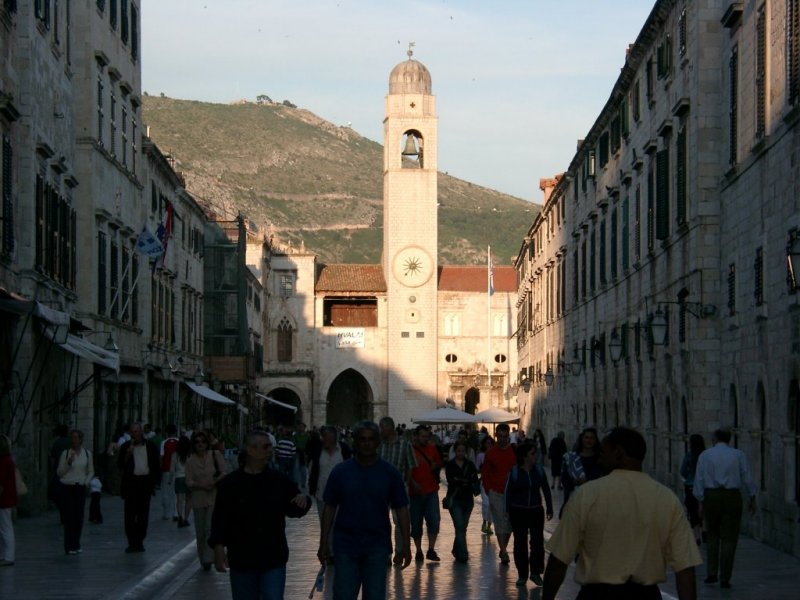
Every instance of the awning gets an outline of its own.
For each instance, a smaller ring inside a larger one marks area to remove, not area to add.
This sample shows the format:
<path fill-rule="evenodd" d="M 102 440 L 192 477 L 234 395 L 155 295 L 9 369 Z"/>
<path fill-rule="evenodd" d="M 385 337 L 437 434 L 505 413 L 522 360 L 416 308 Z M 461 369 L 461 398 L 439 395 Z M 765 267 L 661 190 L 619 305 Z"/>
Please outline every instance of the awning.
<path fill-rule="evenodd" d="M 236 402 L 220 394 L 208 387 L 203 385 L 197 385 L 188 381 L 183 382 L 194 392 L 203 397 L 212 401 L 227 405 L 236 405 Z"/>
<path fill-rule="evenodd" d="M 66 342 L 58 345 L 65 351 L 69 352 L 78 357 L 83 358 L 91 362 L 118 372 L 119 370 L 119 357 L 117 353 L 105 349 L 84 339 L 72 334 L 68 334 Z M 45 337 L 54 341 L 55 330 L 52 326 L 48 326 L 43 329 Z"/>
<path fill-rule="evenodd" d="M 268 396 L 259 393 L 255 393 L 256 396 L 276 405 L 294 411 L 292 412 L 297 412 L 298 408 L 296 406 L 282 402 L 276 400 Z"/>
<path fill-rule="evenodd" d="M 3 288 L 0 288 L 0 311 L 21 315 L 31 314 L 53 325 L 65 325 L 69 327 L 71 318 L 70 315 L 64 312 L 50 308 L 39 302 L 34 300 L 29 300 L 19 295 L 9 292 Z"/>

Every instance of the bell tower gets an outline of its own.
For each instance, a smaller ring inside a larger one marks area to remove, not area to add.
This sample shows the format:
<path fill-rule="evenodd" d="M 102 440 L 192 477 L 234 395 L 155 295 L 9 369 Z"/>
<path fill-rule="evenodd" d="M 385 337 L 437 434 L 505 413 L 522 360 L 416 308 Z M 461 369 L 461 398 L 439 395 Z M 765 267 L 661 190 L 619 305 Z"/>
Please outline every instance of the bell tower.
<path fill-rule="evenodd" d="M 437 215 L 437 119 L 429 72 L 425 66 L 412 58 L 413 52 L 409 47 L 408 59 L 392 69 L 385 106 L 384 133 L 384 231 L 383 266 L 387 287 L 388 413 L 399 422 L 409 422 L 412 417 L 435 408 L 437 397 L 437 252 L 438 248 Z"/>

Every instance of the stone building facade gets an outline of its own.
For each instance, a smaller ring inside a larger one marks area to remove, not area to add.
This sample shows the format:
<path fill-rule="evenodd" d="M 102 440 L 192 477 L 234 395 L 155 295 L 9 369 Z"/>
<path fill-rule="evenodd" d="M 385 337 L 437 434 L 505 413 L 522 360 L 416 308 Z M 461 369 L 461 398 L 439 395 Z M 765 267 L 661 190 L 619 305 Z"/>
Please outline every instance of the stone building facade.
<path fill-rule="evenodd" d="M 787 551 L 800 555 L 800 391 L 800 322 L 797 292 L 787 269 L 787 247 L 796 235 L 799 216 L 796 158 L 800 136 L 796 128 L 800 82 L 800 3 L 795 1 L 737 2 L 658 0 L 628 54 L 606 103 L 564 173 L 541 183 L 546 196 L 542 213 L 533 223 L 517 257 L 519 327 L 517 331 L 521 373 L 531 379 L 531 391 L 520 398 L 528 417 L 550 436 L 563 429 L 573 439 L 582 426 L 594 424 L 602 429 L 623 423 L 640 429 L 648 441 L 647 471 L 678 490 L 681 486 L 678 470 L 691 433 L 709 434 L 717 426 L 733 427 L 736 445 L 748 455 L 759 490 L 760 516 L 744 525 L 754 536 Z"/>
<path fill-rule="evenodd" d="M 473 412 L 493 406 L 517 407 L 512 393 L 516 364 L 516 346 L 508 342 L 516 324 L 512 303 L 516 289 L 514 268 L 507 266 L 494 267 L 494 294 L 489 294 L 489 267 L 438 266 L 437 175 L 437 118 L 430 73 L 421 63 L 410 58 L 396 66 L 390 74 L 384 125 L 384 242 L 382 262 L 376 265 L 319 264 L 312 252 L 270 245 L 264 286 L 267 294 L 269 345 L 265 350 L 265 375 L 258 385 L 266 397 L 263 417 L 270 421 L 302 421 L 316 425 L 327 423 L 349 425 L 362 418 L 376 419 L 389 414 L 399 423 L 411 423 L 414 417 L 448 403 Z M 296 413 L 282 405 L 297 408 Z"/>
<path fill-rule="evenodd" d="M 184 189 L 180 174 L 145 134 L 141 123 L 140 4 L 137 0 L 110 2 L 96 0 L 4 2 L 0 6 L 0 107 L 2 218 L 0 229 L 0 431 L 11 436 L 14 455 L 32 491 L 22 499 L 22 513 L 46 507 L 48 452 L 54 426 L 61 423 L 84 430 L 86 446 L 95 451 L 98 472 L 104 472 L 104 453 L 117 425 L 141 419 L 163 426 L 171 420 L 183 425 L 200 422 L 236 424 L 237 403 L 227 398 L 223 408 L 189 386 L 204 379 L 204 282 L 203 271 L 205 211 Z M 134 249 L 144 228 L 154 234 L 160 227 L 172 230 L 165 254 L 155 262 Z M 260 294 L 260 284 L 251 273 L 250 289 Z M 261 303 L 252 296 L 242 310 Z M 260 335 L 260 321 L 251 328 Z"/>

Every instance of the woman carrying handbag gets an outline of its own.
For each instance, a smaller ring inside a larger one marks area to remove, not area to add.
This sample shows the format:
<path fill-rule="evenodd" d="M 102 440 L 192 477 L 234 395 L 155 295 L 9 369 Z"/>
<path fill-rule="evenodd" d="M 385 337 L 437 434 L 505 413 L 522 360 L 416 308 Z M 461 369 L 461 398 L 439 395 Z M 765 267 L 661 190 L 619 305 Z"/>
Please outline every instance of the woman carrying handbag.
<path fill-rule="evenodd" d="M 454 445 L 454 458 L 445 464 L 445 473 L 448 484 L 448 490 L 443 502 L 443 507 L 449 511 L 455 528 L 455 536 L 452 553 L 458 563 L 464 563 L 468 562 L 468 553 L 466 541 L 466 533 L 470 517 L 474 504 L 473 496 L 479 493 L 478 473 L 475 464 L 467 458 L 468 447 L 465 441 L 457 441 Z"/>

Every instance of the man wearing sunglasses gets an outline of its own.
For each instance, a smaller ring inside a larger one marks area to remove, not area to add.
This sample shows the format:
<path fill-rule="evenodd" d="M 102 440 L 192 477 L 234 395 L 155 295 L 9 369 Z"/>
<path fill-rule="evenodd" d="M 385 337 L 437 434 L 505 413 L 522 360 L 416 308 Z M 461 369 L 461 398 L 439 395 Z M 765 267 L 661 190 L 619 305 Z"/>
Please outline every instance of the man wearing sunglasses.
<path fill-rule="evenodd" d="M 311 505 L 311 498 L 301 493 L 297 485 L 282 473 L 267 467 L 274 447 L 267 432 L 257 431 L 250 434 L 247 439 L 245 465 L 219 482 L 208 543 L 214 550 L 216 570 L 223 573 L 229 569 L 233 600 L 257 599 L 270 600 L 283 599 L 289 551 L 285 531 L 285 517 L 299 518 L 307 513 Z"/>

